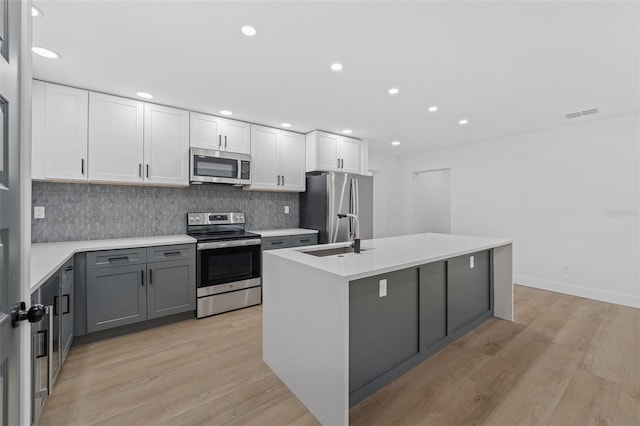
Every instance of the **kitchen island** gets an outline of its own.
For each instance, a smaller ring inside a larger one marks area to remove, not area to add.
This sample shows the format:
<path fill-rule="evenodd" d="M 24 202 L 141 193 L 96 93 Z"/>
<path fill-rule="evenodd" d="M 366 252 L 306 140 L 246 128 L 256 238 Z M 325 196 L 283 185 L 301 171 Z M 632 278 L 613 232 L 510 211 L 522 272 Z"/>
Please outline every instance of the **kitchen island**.
<path fill-rule="evenodd" d="M 267 364 L 321 423 L 327 425 L 347 425 L 350 408 L 492 316 L 513 321 L 512 247 L 511 240 L 455 235 L 429 233 L 362 241 L 363 253 L 337 253 L 346 250 L 348 243 L 276 250 L 263 253 L 263 357 Z"/>

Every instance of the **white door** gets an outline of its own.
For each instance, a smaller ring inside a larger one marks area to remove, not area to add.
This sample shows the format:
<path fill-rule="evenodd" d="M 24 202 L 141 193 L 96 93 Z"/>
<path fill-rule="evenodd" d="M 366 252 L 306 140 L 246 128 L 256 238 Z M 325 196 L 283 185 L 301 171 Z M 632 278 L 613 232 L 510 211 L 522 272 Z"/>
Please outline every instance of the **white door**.
<path fill-rule="evenodd" d="M 320 170 L 334 171 L 338 169 L 338 151 L 339 137 L 335 135 L 322 133 L 318 133 L 316 136 L 316 153 L 317 169 Z"/>
<path fill-rule="evenodd" d="M 28 325 L 18 322 L 14 328 L 12 322 L 12 310 L 20 305 L 21 297 L 21 273 L 20 269 L 21 255 L 20 227 L 21 221 L 30 219 L 21 216 L 20 208 L 21 202 L 20 194 L 22 185 L 30 184 L 20 180 L 20 124 L 21 106 L 20 69 L 21 29 L 22 17 L 28 10 L 23 2 L 3 0 L 0 4 L 0 426 L 27 424 L 29 413 L 25 412 L 22 420 L 20 415 L 21 398 L 24 394 L 23 386 L 29 387 L 28 383 L 21 382 L 21 364 L 28 362 L 30 357 L 28 353 L 20 355 L 21 341 L 20 335 Z M 29 69 L 30 59 L 25 59 L 26 69 Z M 31 80 L 26 80 L 22 82 L 26 86 L 31 84 Z"/>
<path fill-rule="evenodd" d="M 45 100 L 45 178 L 54 180 L 75 181 L 87 181 L 87 147 L 88 95 L 87 91 L 64 86 L 46 83 Z"/>
<path fill-rule="evenodd" d="M 143 134 L 144 104 L 138 101 L 107 95 L 91 92 L 89 98 L 89 180 L 94 182 L 129 183 L 138 183 L 143 182 L 144 145 Z"/>
<path fill-rule="evenodd" d="M 278 129 L 252 125 L 251 127 L 252 151 L 251 150 L 252 159 L 251 163 L 252 167 L 251 173 L 252 189 L 279 189 L 280 175 L 280 167 L 278 143 L 279 131 Z"/>
<path fill-rule="evenodd" d="M 414 173 L 413 186 L 413 233 L 433 232 L 440 233 L 451 233 L 451 221 L 450 202 L 451 198 L 450 169 L 441 169 Z"/>
<path fill-rule="evenodd" d="M 360 173 L 359 163 L 360 157 L 359 141 L 355 139 L 349 138 L 341 137 L 339 147 L 340 171 L 348 173 Z"/>
<path fill-rule="evenodd" d="M 145 113 L 144 122 L 144 181 L 151 184 L 178 186 L 188 186 L 189 182 L 189 111 L 150 104 L 145 104 L 144 109 Z"/>
<path fill-rule="evenodd" d="M 247 123 L 231 120 L 223 119 L 222 124 L 222 149 L 225 151 L 246 154 L 251 154 L 251 125 Z"/>
<path fill-rule="evenodd" d="M 222 119 L 218 117 L 192 112 L 190 114 L 190 147 L 195 148 L 218 150 L 222 149 Z"/>
<path fill-rule="evenodd" d="M 281 186 L 282 190 L 305 192 L 305 136 L 293 132 L 281 131 L 279 142 L 279 154 L 280 160 Z"/>

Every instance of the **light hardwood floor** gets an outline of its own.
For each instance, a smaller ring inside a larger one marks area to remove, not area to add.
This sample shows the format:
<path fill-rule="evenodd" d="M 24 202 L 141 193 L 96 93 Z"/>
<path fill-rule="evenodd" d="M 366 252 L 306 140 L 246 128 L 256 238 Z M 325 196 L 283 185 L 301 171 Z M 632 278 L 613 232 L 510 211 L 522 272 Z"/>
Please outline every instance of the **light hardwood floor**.
<path fill-rule="evenodd" d="M 350 410 L 350 424 L 355 425 L 614 425 L 625 426 L 640 425 L 640 310 L 519 286 L 515 287 L 515 323 L 493 318 Z M 314 425 L 318 423 L 261 360 L 262 308 L 255 307 L 201 320 L 190 320 L 88 345 L 72 348 L 41 418 L 41 426 L 96 425 Z"/>

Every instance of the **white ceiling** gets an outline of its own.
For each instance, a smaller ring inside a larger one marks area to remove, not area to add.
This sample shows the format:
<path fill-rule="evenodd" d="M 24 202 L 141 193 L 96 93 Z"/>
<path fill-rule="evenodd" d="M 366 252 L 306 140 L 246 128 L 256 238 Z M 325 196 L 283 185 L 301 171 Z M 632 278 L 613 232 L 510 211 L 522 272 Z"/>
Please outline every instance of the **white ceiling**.
<path fill-rule="evenodd" d="M 290 121 L 293 131 L 307 132 L 316 128 L 334 132 L 353 128 L 353 136 L 370 140 L 372 150 L 401 154 L 569 124 L 565 113 L 597 107 L 602 112 L 585 120 L 638 111 L 640 91 L 640 2 L 560 2 L 354 1 L 258 1 L 97 1 L 33 0 L 45 15 L 33 21 L 33 44 L 60 52 L 62 59 L 49 61 L 34 54 L 34 78 L 130 97 L 140 90 L 154 94 L 153 102 L 214 114 L 225 108 L 234 112 L 233 118 L 274 126 Z M 242 25 L 253 25 L 259 33 L 250 39 L 239 32 Z M 344 70 L 336 74 L 328 68 L 332 62 L 344 63 Z M 393 85 L 401 90 L 395 97 L 386 93 Z M 427 113 L 430 104 L 439 106 L 438 113 Z M 457 124 L 461 117 L 470 120 L 465 128 Z M 402 141 L 399 147 L 390 147 L 391 140 Z"/>

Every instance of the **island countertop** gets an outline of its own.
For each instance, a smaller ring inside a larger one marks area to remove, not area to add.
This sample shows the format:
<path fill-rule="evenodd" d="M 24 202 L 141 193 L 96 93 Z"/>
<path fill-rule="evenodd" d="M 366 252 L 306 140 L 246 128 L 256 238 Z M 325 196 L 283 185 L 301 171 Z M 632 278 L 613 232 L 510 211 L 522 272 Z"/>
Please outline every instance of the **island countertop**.
<path fill-rule="evenodd" d="M 363 250 L 360 254 L 351 253 L 339 256 L 319 257 L 304 253 L 310 251 L 345 246 L 350 243 L 340 243 L 275 250 L 265 252 L 265 256 L 276 256 L 288 259 L 312 268 L 320 270 L 351 280 L 416 266 L 475 252 L 511 244 L 511 240 L 507 239 L 489 238 L 473 236 L 431 233 L 425 233 L 361 241 L 361 246 Z"/>

